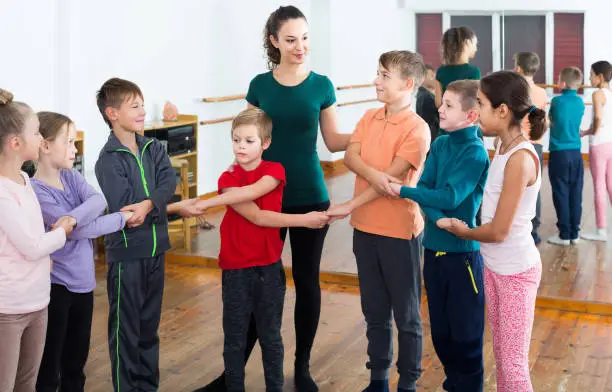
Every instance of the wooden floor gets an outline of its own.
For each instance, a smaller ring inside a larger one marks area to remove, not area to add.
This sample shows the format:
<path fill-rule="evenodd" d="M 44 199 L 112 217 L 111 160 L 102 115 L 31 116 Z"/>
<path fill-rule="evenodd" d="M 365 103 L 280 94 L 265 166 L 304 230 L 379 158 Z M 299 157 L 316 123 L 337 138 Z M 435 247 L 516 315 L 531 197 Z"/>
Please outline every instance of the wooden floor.
<path fill-rule="evenodd" d="M 543 205 L 541 235 L 544 240 L 540 247 L 543 266 L 543 274 L 539 293 L 539 297 L 568 299 L 579 301 L 612 303 L 612 243 L 604 243 L 584 241 L 576 246 L 562 247 L 546 243 L 545 238 L 556 234 L 556 215 L 553 206 L 550 185 L 545 167 L 542 185 L 542 195 Z M 336 222 L 331 226 L 325 243 L 321 265 L 322 272 L 337 274 L 349 274 L 348 280 L 344 277 L 343 282 L 348 282 L 352 275 L 356 274 L 356 266 L 352 249 L 352 230 L 347 219 Z M 207 215 L 208 220 L 216 226 L 212 230 L 201 231 L 192 239 L 192 255 L 216 260 L 220 244 L 218 229 L 223 213 Z M 349 172 L 326 180 L 332 203 L 343 203 L 353 195 L 354 175 Z M 584 179 L 582 227 L 586 232 L 594 229 L 593 189 L 590 173 L 587 168 Z M 283 251 L 283 261 L 287 267 L 291 265 L 291 251 L 288 243 Z M 176 255 L 184 255 L 183 251 L 177 250 Z M 612 216 L 612 208 L 608 215 L 608 222 Z"/>
<path fill-rule="evenodd" d="M 160 360 L 161 382 L 160 391 L 178 392 L 191 391 L 216 377 L 222 369 L 222 341 L 220 272 L 212 269 L 168 264 L 166 270 L 166 284 L 160 329 L 161 347 Z M 554 391 L 612 391 L 612 318 L 548 310 L 537 310 L 530 355 L 534 390 L 539 392 Z M 346 293 L 337 289 L 324 291 L 321 321 L 312 357 L 312 373 L 319 383 L 321 392 L 352 392 L 362 390 L 368 383 L 368 372 L 365 368 L 366 354 L 365 328 L 358 295 L 349 288 Z M 110 365 L 106 341 L 108 309 L 104 272 L 106 267 L 100 263 L 97 267 L 98 285 L 95 291 L 95 308 L 90 356 L 86 369 L 87 378 L 86 391 L 105 392 L 112 390 L 110 382 Z M 424 344 L 423 373 L 418 391 L 442 391 L 443 372 L 432 348 L 426 306 L 423 306 Z M 292 391 L 292 363 L 294 351 L 293 313 L 294 305 L 294 292 L 291 285 L 288 289 L 282 330 L 285 346 L 286 391 Z M 265 391 L 260 352 L 257 348 L 247 367 L 247 391 Z M 487 329 L 485 348 L 485 391 L 495 391 L 495 370 L 490 335 Z M 392 371 L 392 385 L 397 384 L 397 374 Z"/>

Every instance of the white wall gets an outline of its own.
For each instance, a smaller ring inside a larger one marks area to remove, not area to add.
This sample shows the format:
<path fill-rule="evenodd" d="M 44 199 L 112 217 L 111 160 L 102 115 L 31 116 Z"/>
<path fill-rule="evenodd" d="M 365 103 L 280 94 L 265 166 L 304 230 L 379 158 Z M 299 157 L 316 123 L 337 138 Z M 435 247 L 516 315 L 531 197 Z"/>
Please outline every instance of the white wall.
<path fill-rule="evenodd" d="M 379 0 L 370 3 L 370 7 L 357 7 L 353 0 L 333 0 L 331 8 L 331 28 L 329 38 L 331 49 L 330 56 L 332 60 L 330 76 L 336 86 L 370 83 L 375 79 L 380 54 L 390 50 L 398 50 L 413 49 L 411 38 L 414 34 L 412 26 L 405 23 L 406 10 L 398 7 L 397 0 Z M 369 103 L 338 108 L 338 119 L 339 131 L 345 133 L 351 133 L 359 119 L 368 108 L 379 107 L 381 103 Z M 375 98 L 375 92 L 373 88 L 366 89 L 346 90 L 337 92 L 337 102 L 343 102 Z M 330 160 L 342 159 L 343 153 L 331 154 Z M 328 158 L 321 153 L 322 159 Z M 320 149 L 326 151 L 325 146 Z"/>
<path fill-rule="evenodd" d="M 0 24 L 2 31 L 2 52 L 0 62 L 0 87 L 13 92 L 16 100 L 28 103 L 36 110 L 46 109 L 57 110 L 59 104 L 58 87 L 58 58 L 56 49 L 58 40 L 57 5 L 55 0 L 40 0 L 24 1 L 0 0 Z M 35 8 L 38 12 L 31 12 Z"/>
<path fill-rule="evenodd" d="M 202 97 L 245 93 L 250 80 L 255 74 L 266 71 L 262 45 L 262 32 L 267 15 L 285 1 L 269 0 L 184 0 L 177 2 L 162 0 L 146 0 L 87 2 L 76 0 L 0 0 L 0 22 L 6 37 L 3 41 L 3 58 L 0 62 L 0 86 L 14 92 L 17 98 L 28 102 L 36 109 L 58 110 L 69 114 L 86 134 L 86 176 L 94 183 L 93 168 L 99 152 L 107 137 L 108 131 L 95 105 L 95 92 L 106 79 L 116 76 L 134 80 L 144 91 L 149 120 L 158 117 L 165 100 L 172 100 L 182 113 L 195 114 L 202 120 L 233 115 L 245 106 L 245 101 L 213 104 L 199 102 Z M 415 49 L 415 12 L 451 10 L 501 10 L 509 3 L 498 0 L 435 1 L 397 0 L 359 1 L 359 6 L 352 0 L 297 0 L 292 3 L 301 9 L 309 19 L 311 35 L 310 63 L 315 71 L 328 75 L 336 85 L 370 83 L 375 75 L 377 57 L 384 51 L 392 49 Z M 599 59 L 612 59 L 612 47 L 606 45 L 608 9 L 591 1 L 588 5 L 568 0 L 544 0 L 537 5 L 531 0 L 515 0 L 511 9 L 585 11 L 585 61 L 587 65 Z M 198 138 L 199 158 L 199 193 L 205 193 L 215 189 L 217 177 L 231 161 L 229 123 L 200 127 Z M 351 132 L 359 118 L 368 107 L 380 106 L 375 103 L 338 108 L 340 132 Z M 374 97 L 373 89 L 337 91 L 338 103 Z M 320 157 L 325 160 L 342 158 L 342 154 L 332 154 L 319 142 Z"/>
<path fill-rule="evenodd" d="M 70 112 L 79 127 L 86 130 L 86 170 L 93 181 L 92 171 L 99 151 L 109 134 L 95 105 L 95 92 L 107 78 L 116 76 L 135 81 L 144 91 L 148 120 L 159 118 L 165 99 L 174 102 L 182 113 L 197 114 L 201 120 L 230 116 L 246 106 L 244 101 L 222 104 L 203 104 L 201 97 L 236 94 L 246 91 L 250 79 L 257 73 L 266 71 L 262 48 L 263 27 L 270 12 L 281 4 L 277 1 L 206 1 L 194 0 L 177 3 L 160 0 L 82 2 L 70 1 Z M 201 127 L 198 137 L 199 161 L 199 193 L 205 193 L 215 189 L 217 177 L 231 161 L 231 148 L 228 123 L 213 126 Z M 309 10 L 309 2 L 299 1 L 295 3 L 307 14 Z"/>

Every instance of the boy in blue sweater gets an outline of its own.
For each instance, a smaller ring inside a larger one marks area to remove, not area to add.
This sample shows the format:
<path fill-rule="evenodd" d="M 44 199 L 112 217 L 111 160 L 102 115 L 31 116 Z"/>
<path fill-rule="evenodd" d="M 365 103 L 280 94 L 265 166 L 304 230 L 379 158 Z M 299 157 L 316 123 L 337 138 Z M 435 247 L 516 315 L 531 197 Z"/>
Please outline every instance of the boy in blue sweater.
<path fill-rule="evenodd" d="M 465 222 L 471 227 L 475 227 L 475 218 L 481 202 L 489 166 L 489 157 L 478 134 L 478 127 L 474 125 L 478 119 L 477 103 L 478 81 L 462 80 L 450 83 L 443 96 L 442 105 L 439 109 L 440 127 L 447 132 L 433 143 L 420 180 L 415 188 L 392 184 L 393 191 L 403 198 L 408 198 L 418 203 L 427 217 L 423 243 L 425 250 L 424 279 L 428 302 L 433 345 L 445 371 L 446 377 L 442 387 L 448 391 L 479 392 L 483 390 L 483 362 L 482 358 L 484 323 L 483 263 L 478 242 L 459 238 L 448 232 L 437 227 L 436 222 L 443 217 L 455 217 Z"/>
<path fill-rule="evenodd" d="M 581 153 L 580 126 L 585 109 L 584 101 L 577 93 L 583 78 L 582 72 L 576 67 L 563 68 L 559 76 L 558 86 L 562 91 L 560 95 L 553 98 L 549 112 L 550 125 L 549 160 L 548 165 L 554 206 L 556 211 L 559 234 L 548 239 L 549 243 L 565 246 L 578 243 L 582 209 L 583 176 L 584 172 L 583 161 Z"/>

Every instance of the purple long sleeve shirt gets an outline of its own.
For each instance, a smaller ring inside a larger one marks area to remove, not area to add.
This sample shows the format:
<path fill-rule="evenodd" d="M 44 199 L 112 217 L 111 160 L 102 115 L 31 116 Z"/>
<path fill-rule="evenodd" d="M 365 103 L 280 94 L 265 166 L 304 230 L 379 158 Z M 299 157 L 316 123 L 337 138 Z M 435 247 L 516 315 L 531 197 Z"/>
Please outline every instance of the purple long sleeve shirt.
<path fill-rule="evenodd" d="M 121 230 L 125 225 L 125 216 L 121 213 L 103 215 L 107 205 L 104 196 L 97 192 L 85 179 L 81 174 L 74 170 L 62 170 L 60 175 L 64 190 L 50 186 L 34 177 L 31 182 L 40 204 L 46 231 L 50 230 L 52 225 L 62 216 L 71 216 L 77 221 L 77 225 L 73 231 L 67 238 L 65 246 L 50 255 L 54 263 L 51 275 L 51 282 L 65 286 L 69 291 L 77 293 L 84 293 L 92 291 L 96 285 L 93 248 L 92 239 Z"/>

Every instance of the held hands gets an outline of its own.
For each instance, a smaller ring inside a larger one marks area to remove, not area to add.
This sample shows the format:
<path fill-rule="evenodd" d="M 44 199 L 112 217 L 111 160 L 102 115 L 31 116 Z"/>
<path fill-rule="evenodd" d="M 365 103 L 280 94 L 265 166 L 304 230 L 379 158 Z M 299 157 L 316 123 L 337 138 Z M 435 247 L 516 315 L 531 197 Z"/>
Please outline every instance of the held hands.
<path fill-rule="evenodd" d="M 343 219 L 352 213 L 353 210 L 349 203 L 349 202 L 337 205 L 333 205 L 326 211 L 326 215 L 330 220 L 329 222 L 330 224 L 336 220 Z"/>
<path fill-rule="evenodd" d="M 394 197 L 399 197 L 402 188 L 402 184 L 398 183 L 391 183 L 390 186 L 392 192 Z"/>
<path fill-rule="evenodd" d="M 303 226 L 313 229 L 318 229 L 322 228 L 329 223 L 330 219 L 325 212 L 313 211 L 304 215 L 304 222 Z"/>
<path fill-rule="evenodd" d="M 592 129 L 588 128 L 590 129 L 582 130 L 580 132 L 580 136 L 581 138 L 588 135 L 592 134 Z"/>
<path fill-rule="evenodd" d="M 390 184 L 402 184 L 402 181 L 384 172 L 374 171 L 373 175 L 372 175 L 367 179 L 370 184 L 376 192 L 384 196 L 395 197 L 400 194 L 394 192 Z"/>
<path fill-rule="evenodd" d="M 193 199 L 189 199 L 183 200 L 177 203 L 179 208 L 178 213 L 181 216 L 186 218 L 190 217 L 203 215 L 208 207 L 206 201 L 195 198 Z"/>
<path fill-rule="evenodd" d="M 125 213 L 126 212 L 131 212 L 132 216 L 128 220 L 126 224 L 129 228 L 137 227 L 143 224 L 146 217 L 153 209 L 154 206 L 151 200 L 147 199 L 139 203 L 134 204 L 123 207 L 120 211 Z"/>
<path fill-rule="evenodd" d="M 456 218 L 441 218 L 436 223 L 439 228 L 446 230 L 457 236 L 457 237 L 464 238 L 470 229 L 466 223 Z"/>
<path fill-rule="evenodd" d="M 125 219 L 126 223 L 127 226 L 127 223 L 133 215 L 133 212 L 129 211 L 121 212 L 121 215 L 122 213 Z"/>
<path fill-rule="evenodd" d="M 52 225 L 53 230 L 60 229 L 58 228 L 63 228 L 67 237 L 72 232 L 77 223 L 75 219 L 73 217 L 69 216 L 63 216 L 58 219 L 56 223 Z"/>

